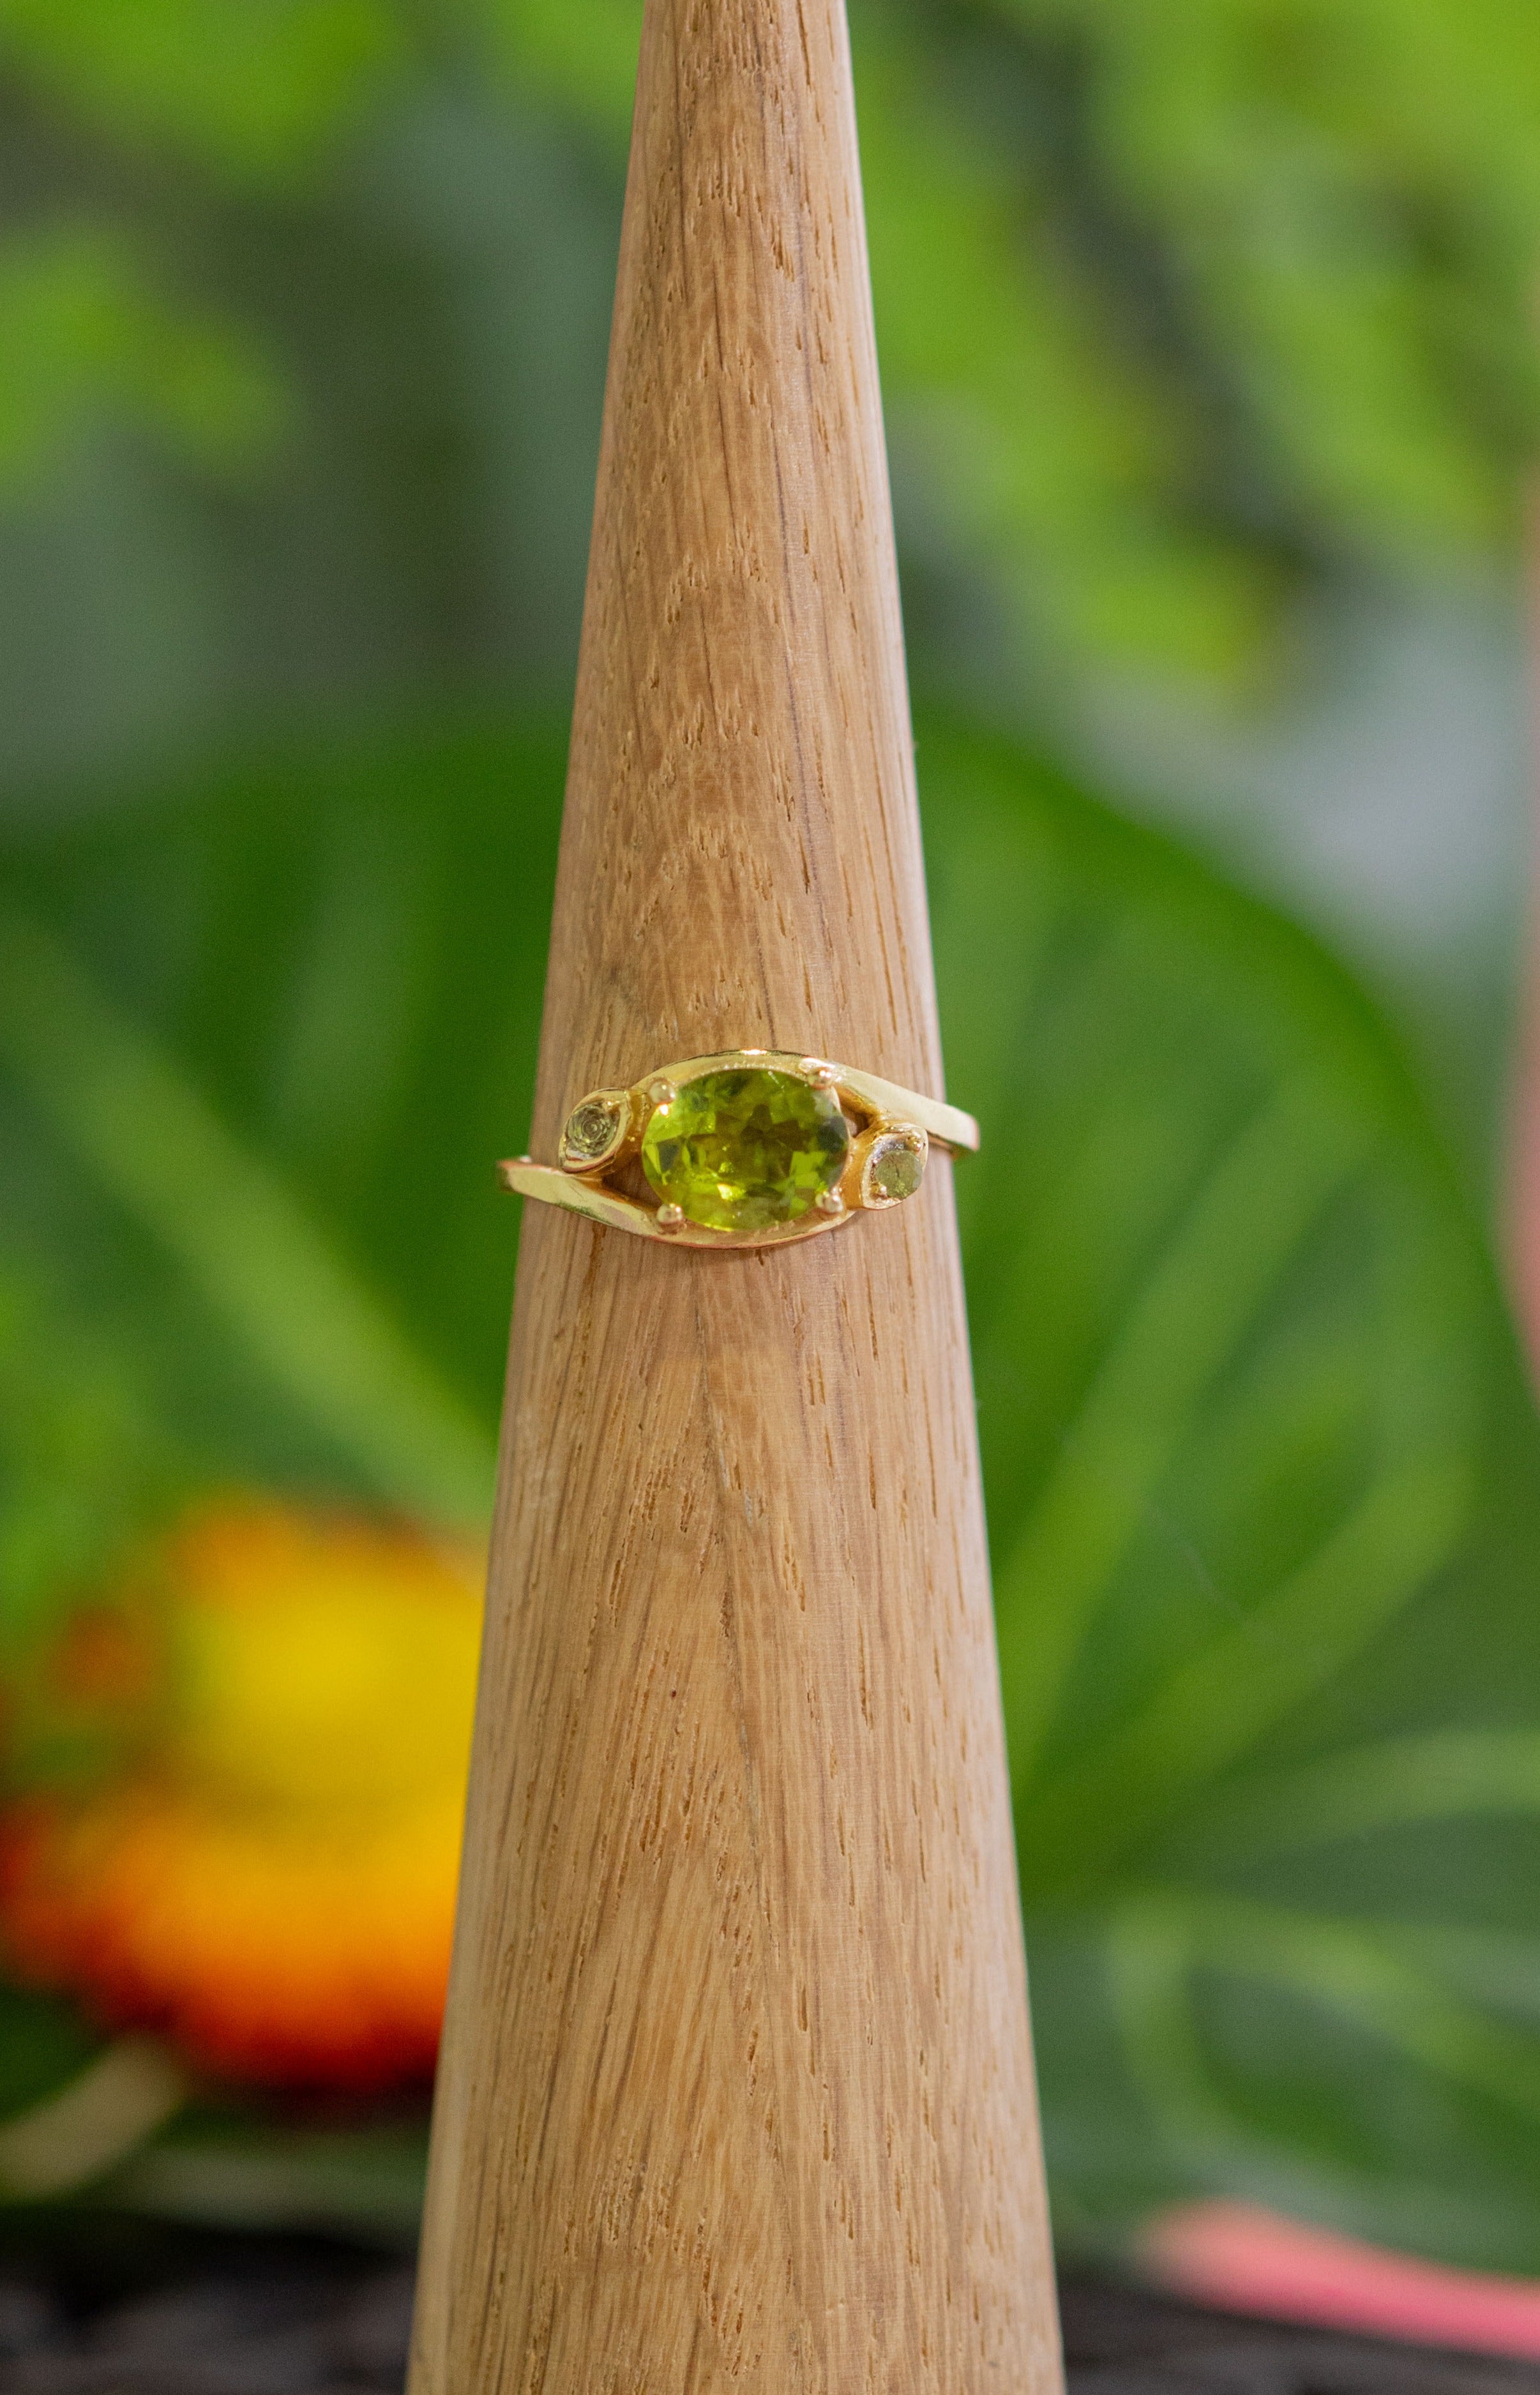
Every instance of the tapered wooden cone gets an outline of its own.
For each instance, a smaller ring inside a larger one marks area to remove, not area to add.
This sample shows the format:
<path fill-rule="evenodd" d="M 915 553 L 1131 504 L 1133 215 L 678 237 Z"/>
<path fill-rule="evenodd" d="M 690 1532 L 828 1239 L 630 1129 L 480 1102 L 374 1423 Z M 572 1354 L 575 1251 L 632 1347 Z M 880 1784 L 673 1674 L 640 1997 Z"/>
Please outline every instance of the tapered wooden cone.
<path fill-rule="evenodd" d="M 911 2389 L 1044 2395 L 1060 2382 L 962 1298 L 948 1164 L 937 1158 L 918 1198 L 803 1245 L 738 1255 L 678 1250 L 530 1204 L 524 1217 L 458 1941 L 439 2089 L 411 2387 L 418 2395 L 905 2395 Z M 532 1152 L 551 1159 L 564 1113 L 587 1088 L 628 1083 L 666 1060 L 747 1044 L 819 1052 L 940 1095 L 940 1072 L 842 0 L 647 0 Z"/>

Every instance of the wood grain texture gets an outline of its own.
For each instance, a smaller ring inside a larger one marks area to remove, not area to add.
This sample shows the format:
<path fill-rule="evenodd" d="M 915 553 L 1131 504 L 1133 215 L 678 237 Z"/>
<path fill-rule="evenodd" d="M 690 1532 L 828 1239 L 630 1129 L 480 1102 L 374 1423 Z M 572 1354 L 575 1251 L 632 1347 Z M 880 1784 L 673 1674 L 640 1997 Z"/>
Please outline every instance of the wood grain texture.
<path fill-rule="evenodd" d="M 806 1246 L 739 1256 L 671 1250 L 530 1205 L 523 1233 L 467 1845 L 414 2342 L 414 2395 L 908 2395 L 915 2389 L 1047 2395 L 1060 2381 L 950 1166 L 938 1157 L 917 1200 Z M 589 1086 L 628 1083 L 662 1059 L 750 1043 L 823 1052 L 940 1094 L 940 1068 L 842 0 L 647 0 L 533 1145 L 551 1158 L 564 1113 Z"/>

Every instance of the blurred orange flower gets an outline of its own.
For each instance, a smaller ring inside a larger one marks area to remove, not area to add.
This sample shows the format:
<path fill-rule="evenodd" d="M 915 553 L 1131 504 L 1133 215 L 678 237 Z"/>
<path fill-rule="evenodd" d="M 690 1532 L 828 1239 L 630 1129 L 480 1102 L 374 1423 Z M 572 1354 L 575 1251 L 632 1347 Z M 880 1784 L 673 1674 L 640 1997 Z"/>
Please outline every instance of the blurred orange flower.
<path fill-rule="evenodd" d="M 33 1983 L 72 1990 L 111 2026 L 155 2026 L 209 2070 L 267 2083 L 376 2090 L 426 2077 L 432 2068 L 446 1980 L 481 1608 L 479 1559 L 402 1528 L 311 1515 L 245 1499 L 202 1509 L 161 1549 L 137 1602 L 159 1613 L 165 1684 L 148 1752 L 86 1797 L 30 1796 L 0 1813 L 0 1930 L 12 1966 Z"/>

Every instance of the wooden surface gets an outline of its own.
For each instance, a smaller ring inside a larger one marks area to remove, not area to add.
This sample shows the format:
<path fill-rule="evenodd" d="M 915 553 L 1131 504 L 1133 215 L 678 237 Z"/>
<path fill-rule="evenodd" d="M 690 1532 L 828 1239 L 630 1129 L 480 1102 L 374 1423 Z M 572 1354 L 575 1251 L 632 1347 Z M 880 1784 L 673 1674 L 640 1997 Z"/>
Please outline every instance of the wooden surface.
<path fill-rule="evenodd" d="M 530 1205 L 524 1224 L 467 1849 L 414 2347 L 412 2395 L 907 2395 L 912 2388 L 1041 2395 L 1060 2385 L 950 1167 L 938 1157 L 919 1199 L 828 1239 L 748 1257 L 674 1251 Z M 532 1152 L 551 1159 L 564 1113 L 589 1086 L 627 1084 L 660 1060 L 748 1043 L 817 1052 L 942 1094 L 844 31 L 840 0 L 648 0 Z"/>

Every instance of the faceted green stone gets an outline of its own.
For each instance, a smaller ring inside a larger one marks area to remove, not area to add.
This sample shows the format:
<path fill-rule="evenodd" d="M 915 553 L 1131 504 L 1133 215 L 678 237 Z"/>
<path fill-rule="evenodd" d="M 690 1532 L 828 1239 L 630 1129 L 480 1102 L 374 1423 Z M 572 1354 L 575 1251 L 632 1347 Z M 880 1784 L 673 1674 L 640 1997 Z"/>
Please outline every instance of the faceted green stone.
<path fill-rule="evenodd" d="M 924 1171 L 924 1158 L 917 1148 L 905 1141 L 896 1139 L 880 1145 L 873 1152 L 870 1169 L 871 1183 L 881 1198 L 895 1202 L 911 1198 L 922 1184 Z"/>
<path fill-rule="evenodd" d="M 662 1203 L 677 1205 L 689 1222 L 730 1232 L 756 1229 L 798 1220 L 839 1181 L 848 1158 L 849 1130 L 834 1092 L 816 1089 L 793 1074 L 764 1067 L 717 1071 L 684 1084 L 670 1102 L 655 1109 L 643 1136 L 642 1161 L 647 1180 Z"/>

